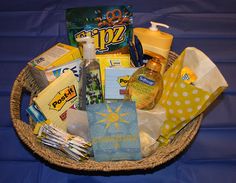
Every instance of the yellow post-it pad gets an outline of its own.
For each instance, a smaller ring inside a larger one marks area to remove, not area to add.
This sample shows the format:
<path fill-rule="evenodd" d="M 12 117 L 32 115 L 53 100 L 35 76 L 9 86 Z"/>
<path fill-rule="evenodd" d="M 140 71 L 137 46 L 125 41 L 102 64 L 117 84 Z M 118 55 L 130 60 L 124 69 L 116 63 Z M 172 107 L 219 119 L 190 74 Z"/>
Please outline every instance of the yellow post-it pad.
<path fill-rule="evenodd" d="M 130 57 L 129 54 L 105 54 L 103 55 L 96 55 L 96 57 L 99 61 L 101 73 L 102 87 L 103 96 L 105 96 L 105 78 L 105 69 L 108 68 L 127 68 L 131 67 Z"/>
<path fill-rule="evenodd" d="M 78 105 L 78 99 L 79 101 L 78 92 L 78 83 L 77 78 L 76 78 L 71 70 L 68 70 L 60 76 L 53 82 L 50 84 L 33 99 L 33 100 L 45 117 L 52 122 L 52 125 L 65 131 L 66 131 L 67 127 L 66 118 L 66 112 L 67 110 L 75 105 Z"/>

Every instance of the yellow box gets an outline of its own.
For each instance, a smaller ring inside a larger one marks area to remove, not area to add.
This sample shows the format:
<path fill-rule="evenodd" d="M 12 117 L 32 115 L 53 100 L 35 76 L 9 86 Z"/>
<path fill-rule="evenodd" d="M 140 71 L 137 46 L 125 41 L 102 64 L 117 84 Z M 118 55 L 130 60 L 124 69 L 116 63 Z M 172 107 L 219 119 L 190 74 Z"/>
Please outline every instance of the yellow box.
<path fill-rule="evenodd" d="M 50 68 L 59 66 L 76 59 L 79 58 L 81 58 L 81 55 L 79 49 L 75 47 L 61 43 L 58 43 L 52 47 L 35 58 L 28 63 L 31 66 L 36 68 L 40 70 L 45 70 Z"/>
<path fill-rule="evenodd" d="M 81 55 L 79 49 L 75 47 L 61 43 L 58 43 L 52 47 L 35 58 L 29 62 L 28 63 L 29 66 L 32 74 L 35 79 L 40 87 L 41 89 L 45 88 L 48 84 L 44 71 L 45 71 L 54 67 L 57 67 L 72 61 L 76 59 L 81 58 Z"/>

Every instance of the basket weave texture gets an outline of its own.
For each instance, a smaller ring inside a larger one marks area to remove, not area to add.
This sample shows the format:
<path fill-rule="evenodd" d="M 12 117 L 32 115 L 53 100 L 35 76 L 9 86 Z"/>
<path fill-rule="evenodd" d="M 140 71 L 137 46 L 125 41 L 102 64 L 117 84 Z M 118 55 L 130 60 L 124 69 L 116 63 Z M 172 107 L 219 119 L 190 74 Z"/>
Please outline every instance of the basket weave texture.
<path fill-rule="evenodd" d="M 21 120 L 20 112 L 21 110 L 21 99 L 23 92 L 28 91 L 31 93 L 31 103 L 33 97 L 39 92 L 39 88 L 30 73 L 27 65 L 20 73 L 16 79 L 13 86 L 10 99 L 10 112 L 14 127 L 19 137 L 32 151 L 45 160 L 54 165 L 65 168 L 70 169 L 81 171 L 102 171 L 106 172 L 113 171 L 121 171 L 138 170 L 151 169 L 159 166 L 163 164 L 172 159 L 182 152 L 190 143 L 193 139 L 197 132 L 200 126 L 203 115 L 198 116 L 182 129 L 171 143 L 166 146 L 159 147 L 155 153 L 148 157 L 142 159 L 138 161 L 119 161 L 97 162 L 91 159 L 82 162 L 78 162 L 73 160 L 69 158 L 64 154 L 61 151 L 50 148 L 38 142 L 36 137 L 33 133 L 33 126 L 32 119 L 30 124 L 27 123 Z M 175 52 L 170 52 L 168 59 L 168 65 L 169 67 L 178 56 Z"/>

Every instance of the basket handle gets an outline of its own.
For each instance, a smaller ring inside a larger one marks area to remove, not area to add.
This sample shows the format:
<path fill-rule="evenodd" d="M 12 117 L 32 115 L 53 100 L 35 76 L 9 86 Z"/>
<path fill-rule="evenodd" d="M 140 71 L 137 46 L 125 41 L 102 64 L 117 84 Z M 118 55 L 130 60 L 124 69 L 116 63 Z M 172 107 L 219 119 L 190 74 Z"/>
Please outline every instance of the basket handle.
<path fill-rule="evenodd" d="M 26 66 L 20 73 L 16 79 L 13 85 L 10 98 L 10 112 L 13 123 L 14 127 L 15 126 L 21 122 L 27 125 L 27 123 L 25 123 L 21 120 L 21 116 L 20 112 L 22 95 L 24 91 L 28 91 L 30 93 L 31 99 L 30 101 L 32 101 L 33 96 L 39 91 L 39 87 L 38 86 L 32 77 L 29 70 L 28 66 Z"/>

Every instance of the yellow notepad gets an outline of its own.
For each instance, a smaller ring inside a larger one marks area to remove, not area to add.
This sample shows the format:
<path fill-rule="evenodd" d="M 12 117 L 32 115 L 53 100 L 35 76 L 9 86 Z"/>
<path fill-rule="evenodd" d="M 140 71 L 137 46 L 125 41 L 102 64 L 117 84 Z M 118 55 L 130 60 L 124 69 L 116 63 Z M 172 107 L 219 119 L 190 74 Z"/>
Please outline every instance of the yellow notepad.
<path fill-rule="evenodd" d="M 40 110 L 48 120 L 50 120 L 55 127 L 64 130 L 65 132 L 67 128 L 66 117 L 66 112 L 69 108 L 75 106 L 73 105 L 78 105 L 78 83 L 77 78 L 76 78 L 71 70 L 68 70 L 59 77 L 49 85 L 34 98 L 33 100 Z"/>
<path fill-rule="evenodd" d="M 129 54 L 105 54 L 103 55 L 96 55 L 96 57 L 99 61 L 101 74 L 102 86 L 103 97 L 104 97 L 105 83 L 105 69 L 108 68 L 127 68 L 131 67 L 130 58 Z"/>

